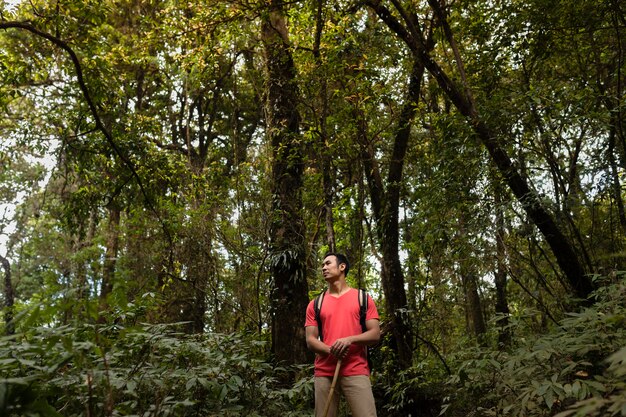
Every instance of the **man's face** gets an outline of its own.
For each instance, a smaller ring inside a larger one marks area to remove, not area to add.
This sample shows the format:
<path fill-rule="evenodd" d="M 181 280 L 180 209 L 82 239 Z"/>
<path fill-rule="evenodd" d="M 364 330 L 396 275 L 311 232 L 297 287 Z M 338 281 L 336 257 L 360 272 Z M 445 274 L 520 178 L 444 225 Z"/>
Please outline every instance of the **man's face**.
<path fill-rule="evenodd" d="M 330 255 L 325 258 L 322 264 L 322 273 L 325 280 L 330 280 L 341 276 L 345 268 L 345 264 L 339 264 L 337 259 L 335 255 Z"/>

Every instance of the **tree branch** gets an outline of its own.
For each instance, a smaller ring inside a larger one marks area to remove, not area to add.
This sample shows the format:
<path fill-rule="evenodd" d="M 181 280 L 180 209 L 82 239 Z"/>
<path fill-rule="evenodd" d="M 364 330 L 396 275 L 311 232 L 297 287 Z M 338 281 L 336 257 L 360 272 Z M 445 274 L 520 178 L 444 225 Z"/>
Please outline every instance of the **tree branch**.
<path fill-rule="evenodd" d="M 94 119 L 96 127 L 104 136 L 115 153 L 131 172 L 133 177 L 135 178 L 148 207 L 156 216 L 169 242 L 173 242 L 170 232 L 155 207 L 144 186 L 141 178 L 137 172 L 135 165 L 121 150 L 115 142 L 111 133 L 106 127 L 99 115 L 98 110 L 92 98 L 85 81 L 81 64 L 77 55 L 71 47 L 65 42 L 57 37 L 52 35 L 37 28 L 30 22 L 6 21 L 0 23 L 0 29 L 8 29 L 13 28 L 26 30 L 33 34 L 49 41 L 64 51 L 68 54 L 72 62 L 80 89 Z M 170 263 L 173 263 L 173 254 L 170 243 Z"/>

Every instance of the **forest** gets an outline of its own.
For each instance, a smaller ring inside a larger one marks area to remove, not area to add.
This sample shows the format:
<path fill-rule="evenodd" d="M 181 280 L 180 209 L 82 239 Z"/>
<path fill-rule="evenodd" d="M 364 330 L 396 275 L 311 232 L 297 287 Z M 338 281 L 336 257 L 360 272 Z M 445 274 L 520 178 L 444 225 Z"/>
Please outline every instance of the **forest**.
<path fill-rule="evenodd" d="M 307 304 L 326 287 L 320 268 L 326 252 L 345 253 L 351 262 L 348 284 L 371 294 L 381 317 L 382 340 L 372 350 L 372 384 L 379 417 L 455 417 L 626 416 L 626 3 L 617 0 L 0 0 L 0 416 L 313 416 L 313 354 L 306 348 L 304 323 Z M 351 415 L 344 401 L 339 415 Z"/>

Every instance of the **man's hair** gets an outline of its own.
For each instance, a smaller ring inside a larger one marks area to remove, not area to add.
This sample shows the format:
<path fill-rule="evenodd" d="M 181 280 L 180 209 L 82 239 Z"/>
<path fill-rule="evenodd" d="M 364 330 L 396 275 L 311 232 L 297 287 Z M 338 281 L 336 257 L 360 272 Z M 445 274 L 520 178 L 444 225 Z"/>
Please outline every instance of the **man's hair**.
<path fill-rule="evenodd" d="M 337 265 L 344 264 L 346 265 L 344 272 L 345 276 L 347 276 L 350 268 L 350 264 L 347 257 L 343 254 L 339 253 L 329 252 L 325 254 L 324 258 L 325 258 L 329 256 L 335 256 L 337 260 Z"/>

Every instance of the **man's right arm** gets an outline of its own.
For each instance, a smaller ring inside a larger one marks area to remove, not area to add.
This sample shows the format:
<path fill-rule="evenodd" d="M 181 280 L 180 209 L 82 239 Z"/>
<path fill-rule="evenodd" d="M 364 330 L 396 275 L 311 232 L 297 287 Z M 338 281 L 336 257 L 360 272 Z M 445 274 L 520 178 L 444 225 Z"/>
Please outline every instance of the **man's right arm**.
<path fill-rule="evenodd" d="M 325 356 L 330 354 L 330 347 L 323 342 L 318 339 L 319 331 L 317 326 L 306 326 L 306 342 L 308 349 L 317 354 Z"/>

